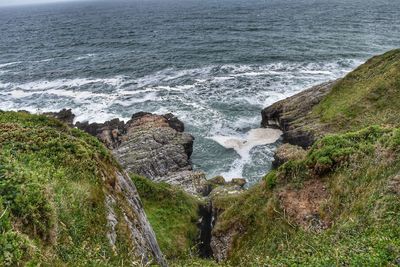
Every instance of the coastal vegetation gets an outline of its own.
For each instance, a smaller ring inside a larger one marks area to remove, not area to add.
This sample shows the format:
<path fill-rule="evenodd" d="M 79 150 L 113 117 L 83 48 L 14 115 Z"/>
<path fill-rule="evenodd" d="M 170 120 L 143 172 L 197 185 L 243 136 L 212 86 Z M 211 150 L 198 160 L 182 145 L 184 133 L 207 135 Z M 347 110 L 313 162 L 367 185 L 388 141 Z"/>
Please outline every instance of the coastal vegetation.
<path fill-rule="evenodd" d="M 154 230 L 158 244 L 171 266 L 398 266 L 400 262 L 400 104 L 400 50 L 394 50 L 370 60 L 334 84 L 308 112 L 292 121 L 287 119 L 285 127 L 312 133 L 313 145 L 302 148 L 286 143 L 287 156 L 257 184 L 244 191 L 241 179 L 228 183 L 220 176 L 202 185 L 204 196 L 193 190 L 189 193 L 175 186 L 131 173 L 126 185 L 133 181 L 131 196 L 127 197 L 126 188 L 119 190 L 118 177 L 125 177 L 123 170 L 110 151 L 96 138 L 78 129 L 70 127 L 56 119 L 24 112 L 0 112 L 0 263 L 7 266 L 25 265 L 66 266 L 139 266 L 155 262 L 145 261 L 134 252 L 132 224 L 146 241 Z M 212 217 L 211 242 L 217 242 L 214 259 L 198 257 L 201 215 L 199 210 L 202 205 L 209 207 Z M 119 133 L 106 125 L 97 125 L 96 133 L 107 133 L 110 140 Z M 192 142 L 181 153 L 188 170 Z M 146 214 L 141 222 L 149 221 L 152 227 L 134 223 L 143 207 Z M 172 119 L 158 117 L 165 128 Z M 141 199 L 131 206 L 136 190 Z M 148 126 L 149 135 L 154 138 L 156 130 Z M 165 143 L 163 139 L 156 144 L 161 151 Z M 147 114 L 141 121 L 150 121 L 153 115 Z M 163 128 L 177 136 L 179 131 Z M 138 162 L 142 159 L 132 151 Z M 153 249 L 159 246 L 152 242 Z"/>
<path fill-rule="evenodd" d="M 320 140 L 309 150 L 305 159 L 296 161 L 288 161 L 276 170 L 267 175 L 261 183 L 238 197 L 220 200 L 224 209 L 214 230 L 218 232 L 224 232 L 240 225 L 241 231 L 234 239 L 228 262 L 235 266 L 262 266 L 267 265 L 335 266 L 339 265 L 358 266 L 377 266 L 397 264 L 400 251 L 400 216 L 400 187 L 399 128 L 390 130 L 378 127 L 371 127 L 357 132 L 328 136 Z M 303 212 L 308 214 L 299 220 L 296 215 Z"/>
<path fill-rule="evenodd" d="M 117 239 L 115 247 L 111 247 L 108 237 L 107 209 L 104 204 L 106 195 L 111 194 L 110 184 L 114 183 L 116 174 L 120 171 L 120 167 L 115 161 L 108 150 L 95 138 L 77 129 L 72 129 L 55 119 L 39 115 L 33 115 L 22 112 L 0 112 L 0 263 L 5 266 L 38 265 L 75 265 L 86 266 L 90 265 L 103 266 L 139 263 L 141 259 L 132 254 L 132 247 L 126 224 L 121 218 L 122 209 L 116 209 L 116 216 L 121 222 L 116 230 L 117 234 L 126 237 Z M 116 194 L 115 199 L 119 205 L 126 205 L 125 201 Z"/>
<path fill-rule="evenodd" d="M 191 255 L 197 255 L 197 246 L 199 231 L 197 224 L 199 219 L 199 208 L 200 200 L 186 193 L 182 190 L 165 183 L 157 183 L 152 181 L 147 178 L 136 175 L 131 175 L 141 198 L 148 218 L 156 234 L 157 240 L 161 249 L 167 258 L 176 260 L 181 258 L 185 258 Z"/>

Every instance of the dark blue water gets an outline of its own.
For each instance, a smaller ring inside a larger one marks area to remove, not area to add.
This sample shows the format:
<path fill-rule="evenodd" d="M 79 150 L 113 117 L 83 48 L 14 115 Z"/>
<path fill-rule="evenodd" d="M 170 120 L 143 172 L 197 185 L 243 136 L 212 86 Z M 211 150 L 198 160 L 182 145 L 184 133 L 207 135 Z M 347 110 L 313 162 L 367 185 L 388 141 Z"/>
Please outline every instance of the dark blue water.
<path fill-rule="evenodd" d="M 194 134 L 196 138 L 193 160 L 196 167 L 203 169 L 211 176 L 222 173 L 228 177 L 243 176 L 254 182 L 270 169 L 274 144 L 257 146 L 245 153 L 226 148 L 215 141 L 227 137 L 246 140 L 249 129 L 257 128 L 260 122 L 260 111 L 263 107 L 312 85 L 341 76 L 371 56 L 400 46 L 400 1 L 340 0 L 196 0 L 182 0 L 114 1 L 110 0 L 61 4 L 0 8 L 0 109 L 24 109 L 36 112 L 72 108 L 78 116 L 77 120 L 103 121 L 113 117 L 128 118 L 133 112 L 146 111 L 160 113 L 173 112 L 185 122 L 188 131 Z"/>

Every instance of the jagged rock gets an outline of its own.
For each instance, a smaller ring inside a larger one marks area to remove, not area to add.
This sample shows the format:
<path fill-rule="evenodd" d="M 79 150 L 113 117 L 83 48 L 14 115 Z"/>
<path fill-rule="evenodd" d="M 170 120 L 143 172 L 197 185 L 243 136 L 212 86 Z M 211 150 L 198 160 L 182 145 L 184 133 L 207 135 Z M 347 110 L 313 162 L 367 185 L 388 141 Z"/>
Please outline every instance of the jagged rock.
<path fill-rule="evenodd" d="M 117 118 L 103 123 L 97 123 L 81 122 L 77 122 L 74 126 L 96 137 L 100 140 L 110 149 L 116 148 L 122 142 L 121 137 L 126 131 L 125 127 L 125 123 Z"/>
<path fill-rule="evenodd" d="M 209 192 L 207 182 L 204 174 L 199 172 L 193 172 L 190 157 L 193 151 L 193 144 L 194 138 L 189 134 L 184 132 L 184 124 L 172 114 L 161 115 L 157 115 L 145 112 L 140 112 L 132 115 L 131 119 L 125 123 L 117 119 L 101 123 L 78 122 L 74 126 L 99 138 L 108 148 L 112 149 L 114 155 L 121 165 L 129 172 L 144 176 L 152 180 L 160 182 L 166 182 L 170 184 L 179 186 L 187 192 L 193 194 L 205 195 Z"/>
<path fill-rule="evenodd" d="M 51 117 L 53 117 L 65 123 L 70 126 L 72 126 L 74 121 L 75 115 L 73 114 L 71 109 L 62 109 L 61 111 L 57 112 L 50 112 L 44 113 L 42 114 Z"/>
<path fill-rule="evenodd" d="M 243 192 L 246 181 L 240 178 L 233 179 L 229 182 L 226 182 L 222 176 L 217 176 L 210 180 L 209 183 L 212 184 L 213 188 L 208 197 L 209 205 L 209 209 L 211 213 L 212 223 L 210 238 L 210 247 L 212 252 L 213 258 L 219 262 L 224 260 L 228 258 L 229 252 L 233 244 L 233 237 L 239 234 L 243 231 L 242 227 L 238 224 L 231 228 L 227 231 L 221 232 L 212 230 L 216 224 L 219 216 L 223 211 L 214 204 L 216 198 L 225 196 L 230 195 L 239 194 Z"/>
<path fill-rule="evenodd" d="M 129 176 L 126 172 L 116 172 L 116 177 L 114 186 L 112 190 L 113 195 L 123 198 L 126 205 L 121 205 L 118 207 L 122 210 L 125 222 L 128 226 L 135 253 L 140 258 L 142 258 L 145 263 L 150 263 L 153 258 L 160 266 L 168 266 L 159 247 L 154 233 L 145 213 L 135 186 Z M 112 207 L 113 200 L 112 197 L 107 207 L 109 212 L 108 217 L 108 225 L 112 225 L 114 224 L 112 216 L 114 212 L 109 208 Z M 110 228 L 109 239 L 111 243 L 114 238 L 119 238 L 114 235 L 112 227 Z"/>
<path fill-rule="evenodd" d="M 279 146 L 276 151 L 274 155 L 273 168 L 277 168 L 281 165 L 290 160 L 301 160 L 305 158 L 307 152 L 301 147 L 293 145 L 288 144 L 284 144 L 280 146 Z"/>
<path fill-rule="evenodd" d="M 184 126 L 183 122 L 180 121 L 177 117 L 170 113 L 164 115 L 163 116 L 167 121 L 170 127 L 174 129 L 179 132 L 184 132 Z"/>
<path fill-rule="evenodd" d="M 219 262 L 223 261 L 223 260 L 227 259 L 228 255 L 229 248 L 232 241 L 233 236 L 236 235 L 235 231 L 231 230 L 230 230 L 221 235 L 216 235 L 214 234 L 211 240 L 211 245 L 210 243 L 213 252 L 213 256 L 216 261 Z"/>
<path fill-rule="evenodd" d="M 304 120 L 307 114 L 311 111 L 313 107 L 321 101 L 331 90 L 336 81 L 329 82 L 318 85 L 283 100 L 277 102 L 262 110 L 262 118 L 261 127 L 279 127 L 283 132 L 283 141 L 292 144 L 306 148 L 313 144 L 317 137 L 315 133 L 308 128 L 309 122 Z"/>

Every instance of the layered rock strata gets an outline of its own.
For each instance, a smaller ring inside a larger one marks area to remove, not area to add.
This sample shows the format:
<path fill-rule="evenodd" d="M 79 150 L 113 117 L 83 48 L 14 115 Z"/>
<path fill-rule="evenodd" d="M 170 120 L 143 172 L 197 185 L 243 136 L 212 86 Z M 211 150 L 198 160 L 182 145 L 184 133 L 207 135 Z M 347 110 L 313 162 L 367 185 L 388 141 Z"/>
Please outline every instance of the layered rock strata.
<path fill-rule="evenodd" d="M 283 141 L 292 144 L 306 148 L 312 145 L 318 137 L 318 133 L 312 129 L 312 122 L 306 117 L 312 110 L 315 105 L 316 105 L 330 92 L 336 81 L 331 81 L 312 87 L 297 94 L 277 102 L 261 111 L 262 118 L 261 127 L 277 127 L 283 131 Z"/>
<path fill-rule="evenodd" d="M 190 159 L 193 149 L 194 136 L 184 132 L 184 124 L 172 114 L 160 115 L 151 114 L 151 113 L 140 112 L 133 115 L 129 121 L 125 122 L 115 119 L 101 123 L 78 122 L 74 126 L 99 138 L 107 147 L 111 149 L 114 155 L 124 169 L 131 173 L 142 175 L 154 181 L 161 182 L 165 182 L 180 187 L 188 193 L 193 194 L 205 195 L 209 192 L 205 174 L 201 172 L 193 171 Z"/>

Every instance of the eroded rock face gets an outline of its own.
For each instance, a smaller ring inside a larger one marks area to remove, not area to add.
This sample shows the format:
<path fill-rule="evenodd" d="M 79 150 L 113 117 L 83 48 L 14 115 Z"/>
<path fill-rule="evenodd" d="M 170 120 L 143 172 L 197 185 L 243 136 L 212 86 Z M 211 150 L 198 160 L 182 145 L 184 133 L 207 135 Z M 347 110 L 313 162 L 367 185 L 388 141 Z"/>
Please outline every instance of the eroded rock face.
<path fill-rule="evenodd" d="M 244 190 L 243 188 L 246 182 L 245 180 L 240 178 L 234 179 L 230 182 L 226 182 L 222 176 L 217 176 L 209 181 L 213 188 L 208 197 L 209 202 L 209 209 L 211 212 L 211 230 L 210 247 L 212 252 L 213 258 L 219 262 L 226 260 L 229 256 L 229 253 L 233 245 L 234 238 L 245 230 L 243 228 L 240 224 L 236 224 L 227 231 L 221 232 L 212 230 L 217 223 L 220 215 L 224 210 L 222 210 L 214 205 L 215 198 L 222 196 L 240 194 Z"/>
<path fill-rule="evenodd" d="M 221 262 L 227 259 L 232 246 L 234 237 L 238 235 L 239 231 L 235 228 L 230 229 L 222 234 L 218 233 L 214 233 L 212 236 L 211 241 L 211 248 L 213 252 L 213 256 L 214 258 L 217 262 Z"/>
<path fill-rule="evenodd" d="M 61 111 L 57 112 L 50 112 L 42 114 L 51 117 L 53 117 L 65 123 L 70 126 L 72 126 L 74 121 L 75 115 L 73 114 L 71 109 L 62 109 Z"/>
<path fill-rule="evenodd" d="M 165 182 L 180 187 L 190 194 L 196 194 L 205 195 L 207 192 L 207 186 L 205 174 L 201 172 L 193 172 L 190 157 L 193 151 L 193 144 L 194 138 L 189 134 L 184 132 L 184 124 L 172 114 L 159 115 L 143 112 L 133 114 L 131 120 L 125 122 L 115 119 L 102 123 L 77 122 L 75 126 L 99 138 L 113 153 L 115 157 L 124 168 L 129 172 L 144 176 L 152 180 L 159 182 Z"/>
<path fill-rule="evenodd" d="M 279 101 L 261 111 L 262 117 L 261 127 L 279 127 L 283 132 L 283 140 L 288 143 L 300 146 L 306 148 L 313 144 L 317 137 L 316 134 L 307 127 L 309 122 L 305 120 L 306 115 L 311 111 L 313 107 L 321 101 L 331 90 L 336 81 L 329 82 L 318 85 L 283 100 Z"/>
<path fill-rule="evenodd" d="M 135 186 L 126 172 L 117 172 L 115 183 L 113 190 L 114 196 L 119 197 L 123 199 L 126 204 L 118 207 L 122 210 L 125 222 L 128 226 L 133 247 L 135 248 L 135 254 L 140 258 L 142 258 L 145 263 L 150 263 L 153 258 L 160 266 L 168 266 L 159 247 L 153 230 L 147 218 Z M 113 196 L 109 196 L 105 199 L 109 201 L 108 207 L 109 213 L 108 216 L 108 224 L 111 225 L 115 224 L 112 211 L 109 207 L 111 207 L 114 200 Z M 112 228 L 108 236 L 111 244 L 114 238 L 119 238 L 113 233 Z"/>

